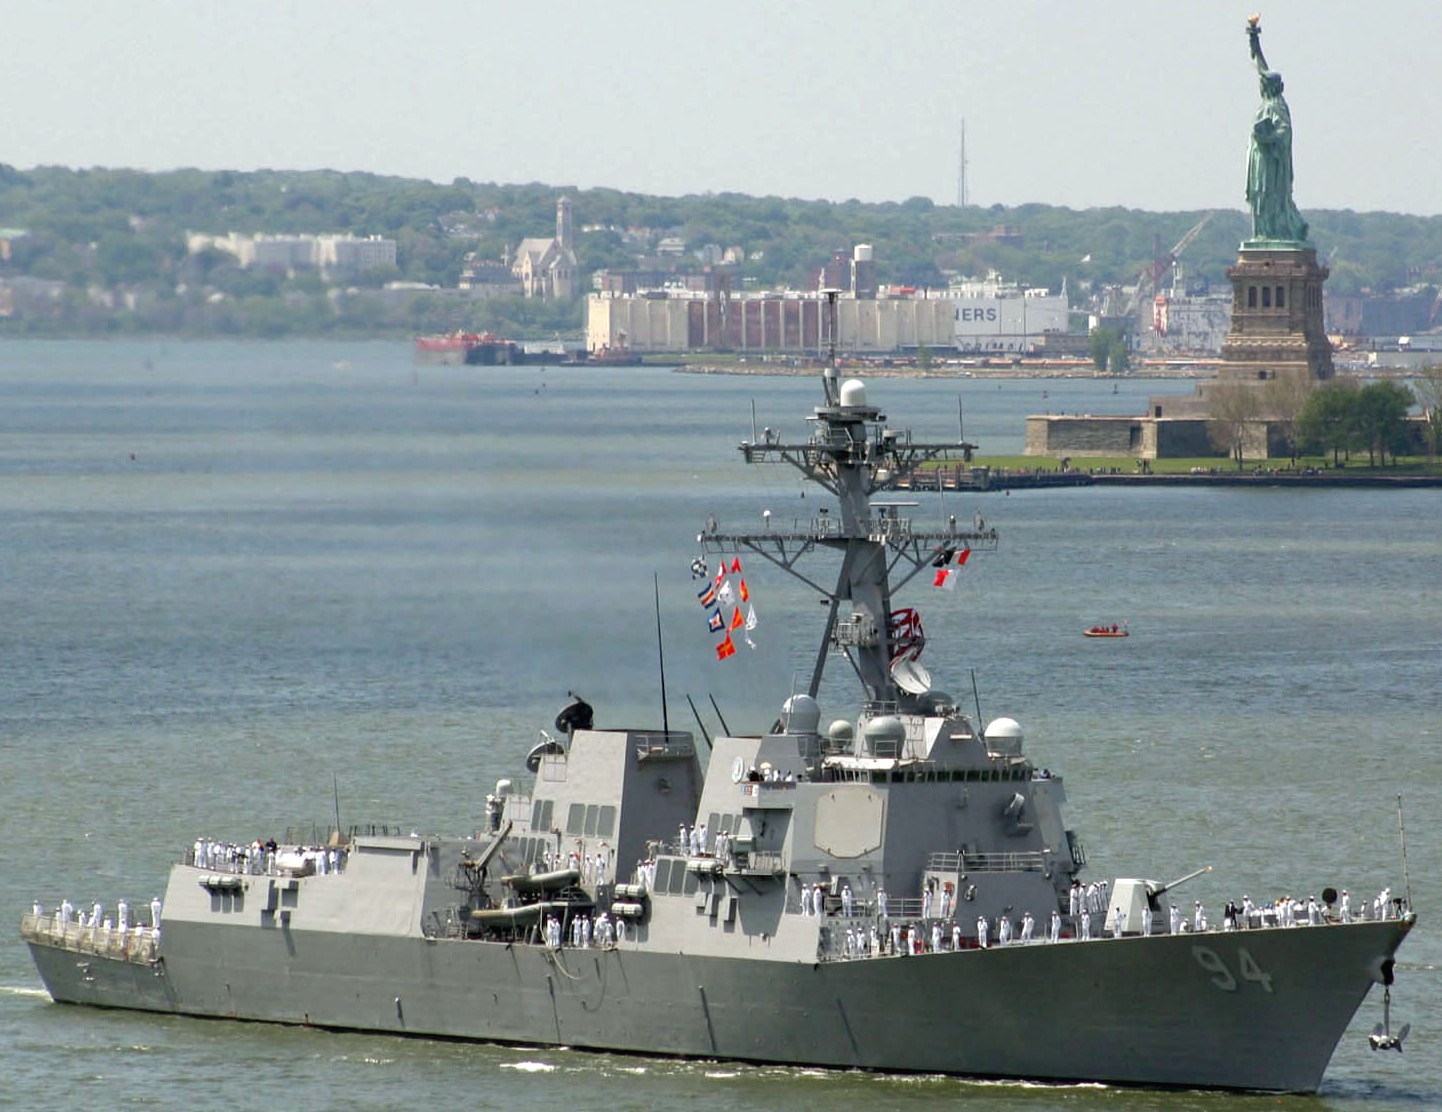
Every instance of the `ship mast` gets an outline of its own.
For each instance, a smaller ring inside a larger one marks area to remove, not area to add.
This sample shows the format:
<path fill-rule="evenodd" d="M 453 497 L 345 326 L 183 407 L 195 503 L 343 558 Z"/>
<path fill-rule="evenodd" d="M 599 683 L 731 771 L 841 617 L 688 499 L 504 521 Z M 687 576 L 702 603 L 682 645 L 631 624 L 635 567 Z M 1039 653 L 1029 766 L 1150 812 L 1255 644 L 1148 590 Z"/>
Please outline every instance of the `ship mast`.
<path fill-rule="evenodd" d="M 931 443 L 914 440 L 910 434 L 885 427 L 885 414 L 867 402 L 865 386 L 858 380 L 839 381 L 836 354 L 836 290 L 827 290 L 831 351 L 822 377 L 825 402 L 808 418 L 815 425 L 809 439 L 792 442 L 767 428 L 761 438 L 743 442 L 739 447 L 747 463 L 782 462 L 834 495 L 838 513 L 822 508 L 811 520 L 757 533 L 704 532 L 699 538 L 706 551 L 723 552 L 745 549 L 760 555 L 821 594 L 828 607 L 825 629 L 806 693 L 816 697 L 831 649 L 840 650 L 849 660 L 873 709 L 912 709 L 916 697 L 896 687 L 891 664 L 906 650 L 891 629 L 892 595 L 935 560 L 963 548 L 987 549 L 996 547 L 996 530 L 959 528 L 953 516 L 942 530 L 921 531 L 902 513 L 916 502 L 874 502 L 873 495 L 907 484 L 926 463 L 970 460 L 975 445 L 962 440 Z M 825 587 L 799 568 L 801 560 L 819 548 L 833 549 L 842 556 L 834 586 Z"/>

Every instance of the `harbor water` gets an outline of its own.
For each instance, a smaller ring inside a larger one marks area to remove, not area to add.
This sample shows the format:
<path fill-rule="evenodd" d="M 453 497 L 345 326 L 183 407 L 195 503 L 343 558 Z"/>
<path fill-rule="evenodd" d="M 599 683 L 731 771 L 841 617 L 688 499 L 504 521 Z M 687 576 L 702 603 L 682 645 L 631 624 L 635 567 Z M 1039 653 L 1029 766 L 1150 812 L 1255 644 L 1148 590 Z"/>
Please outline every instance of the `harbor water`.
<path fill-rule="evenodd" d="M 1382 1015 L 1380 988 L 1363 1005 L 1316 1098 L 1246 1097 L 882 1076 L 375 1037 L 54 1006 L 42 989 L 17 929 L 32 901 L 148 905 L 177 856 L 199 836 L 246 843 L 303 824 L 384 822 L 425 833 L 474 830 L 496 779 L 521 774 L 524 755 L 574 690 L 595 706 L 597 725 L 698 729 L 687 694 L 714 732 L 718 709 L 732 732 L 764 731 L 810 671 L 821 607 L 758 557 L 743 559 L 757 617 L 756 647 L 719 662 L 688 569 L 707 519 L 746 530 L 810 519 L 816 502 L 793 471 L 744 465 L 735 445 L 768 426 L 793 439 L 808 431 L 793 415 L 821 401 L 815 379 L 679 374 L 663 368 L 415 367 L 403 343 L 0 342 L 0 924 L 0 1106 L 175 1109 L 660 1108 L 964 1107 L 970 1110 L 1419 1109 L 1442 1107 L 1442 776 L 1442 492 L 1150 487 L 895 495 L 921 524 L 982 519 L 1000 530 L 1000 549 L 969 560 L 954 592 L 913 581 L 896 602 L 920 608 L 929 642 L 921 661 L 960 704 L 1020 721 L 1032 760 L 1066 777 L 1067 816 L 1089 854 L 1088 879 L 1209 872 L 1178 892 L 1218 918 L 1227 899 L 1410 890 L 1421 923 L 1401 950 L 1392 1015 L 1414 1027 L 1402 1055 L 1370 1052 L 1365 1036 Z M 1185 381 L 890 379 L 869 381 L 869 400 L 925 441 L 965 436 L 993 454 L 1018 454 L 1029 412 L 1141 413 L 1148 395 L 1191 391 Z M 852 690 L 822 689 L 823 722 L 852 711 Z M 1126 621 L 1129 639 L 1088 641 L 1088 625 Z M 663 710 L 658 677 L 657 592 L 669 703 Z M 959 1005 L 956 1039 L 989 1020 Z"/>

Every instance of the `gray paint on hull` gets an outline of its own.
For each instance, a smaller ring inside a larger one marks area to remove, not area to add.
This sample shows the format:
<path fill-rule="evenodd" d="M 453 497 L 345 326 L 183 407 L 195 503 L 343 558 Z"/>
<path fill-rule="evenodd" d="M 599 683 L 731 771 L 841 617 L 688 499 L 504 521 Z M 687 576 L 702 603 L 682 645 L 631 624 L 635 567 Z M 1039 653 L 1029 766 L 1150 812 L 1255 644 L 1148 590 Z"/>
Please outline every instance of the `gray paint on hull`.
<path fill-rule="evenodd" d="M 80 955 L 32 942 L 31 949 L 48 989 L 57 1001 L 367 1031 L 826 1067 L 1152 1085 L 1315 1091 L 1338 1040 L 1386 960 L 1410 928 L 1410 922 L 1390 922 L 1021 946 L 948 954 L 811 964 L 648 953 L 634 949 L 546 951 L 538 947 L 462 941 L 272 932 L 220 927 L 167 927 L 162 961 L 154 968 Z M 1223 976 L 1197 960 L 1194 947 L 1208 947 L 1229 971 Z M 1248 968 L 1270 977 L 1271 990 L 1244 975 Z"/>

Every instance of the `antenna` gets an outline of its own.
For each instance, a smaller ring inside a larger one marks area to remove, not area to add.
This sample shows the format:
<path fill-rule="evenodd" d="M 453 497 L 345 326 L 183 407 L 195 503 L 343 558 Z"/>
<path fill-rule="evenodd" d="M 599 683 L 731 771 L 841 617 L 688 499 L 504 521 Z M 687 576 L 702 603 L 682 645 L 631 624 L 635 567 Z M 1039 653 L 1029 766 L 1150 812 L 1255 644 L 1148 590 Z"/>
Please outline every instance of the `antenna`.
<path fill-rule="evenodd" d="M 1410 911 L 1412 905 L 1410 883 L 1410 877 L 1407 856 L 1403 815 L 1402 797 L 1399 793 L 1397 797 L 1397 814 L 1400 850 L 1404 874 L 1404 888 L 1406 893 L 1407 905 Z"/>
<path fill-rule="evenodd" d="M 691 710 L 703 737 L 709 748 L 712 744 L 711 735 L 707 729 L 691 696 L 687 693 L 685 697 Z"/>
<path fill-rule="evenodd" d="M 727 736 L 730 736 L 730 731 L 728 726 L 713 695 L 708 693 L 708 698 Z"/>
<path fill-rule="evenodd" d="M 658 658 L 663 719 L 663 732 L 669 735 L 669 722 L 667 708 L 666 690 L 664 666 L 664 651 L 663 647 L 659 598 L 659 580 L 658 573 L 653 572 L 653 583 L 655 595 L 655 607 L 657 628 Z"/>
<path fill-rule="evenodd" d="M 333 771 L 333 788 L 337 836 L 341 834 L 342 828 L 340 814 L 338 792 L 338 774 Z M 1399 807 L 1400 805 L 1400 796 L 1399 798 Z"/>
<path fill-rule="evenodd" d="M 984 728 L 981 708 L 979 700 L 979 693 L 974 668 L 971 668 L 970 674 L 977 716 L 977 724 L 979 729 Z"/>
<path fill-rule="evenodd" d="M 966 134 L 965 117 L 961 120 L 958 174 L 957 203 L 958 208 L 964 208 L 968 206 L 966 140 Z"/>

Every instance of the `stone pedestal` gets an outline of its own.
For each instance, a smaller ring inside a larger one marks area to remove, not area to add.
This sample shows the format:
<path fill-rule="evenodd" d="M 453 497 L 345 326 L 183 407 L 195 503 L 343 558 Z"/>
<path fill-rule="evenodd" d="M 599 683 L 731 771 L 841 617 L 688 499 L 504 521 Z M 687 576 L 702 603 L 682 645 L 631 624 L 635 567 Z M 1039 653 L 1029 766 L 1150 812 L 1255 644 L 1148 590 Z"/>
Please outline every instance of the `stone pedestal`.
<path fill-rule="evenodd" d="M 1237 263 L 1227 272 L 1234 291 L 1230 330 L 1222 346 L 1220 380 L 1256 382 L 1287 376 L 1304 377 L 1311 381 L 1330 379 L 1334 373 L 1331 349 L 1324 330 L 1322 288 L 1330 270 L 1317 262 L 1315 247 L 1248 240 L 1242 244 Z"/>

